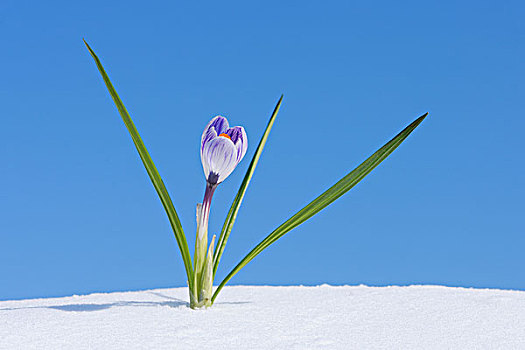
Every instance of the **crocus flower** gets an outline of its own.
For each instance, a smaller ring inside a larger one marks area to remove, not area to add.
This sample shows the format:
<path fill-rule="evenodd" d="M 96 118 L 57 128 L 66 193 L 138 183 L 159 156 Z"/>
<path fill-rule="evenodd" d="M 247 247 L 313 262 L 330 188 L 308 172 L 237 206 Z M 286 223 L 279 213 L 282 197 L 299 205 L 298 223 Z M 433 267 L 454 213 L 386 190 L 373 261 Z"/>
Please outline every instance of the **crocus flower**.
<path fill-rule="evenodd" d="M 210 185 L 218 184 L 225 180 L 232 172 L 245 155 L 247 148 L 247 138 L 246 133 L 243 127 L 237 126 L 230 128 L 227 119 L 221 116 L 216 116 L 207 125 L 202 135 L 201 142 L 201 159 L 206 179 Z"/>
<path fill-rule="evenodd" d="M 243 127 L 237 126 L 230 128 L 227 119 L 221 116 L 215 116 L 208 124 L 204 130 L 201 139 L 201 149 L 200 154 L 205 176 L 207 183 L 202 209 L 201 223 L 208 223 L 209 208 L 215 188 L 231 174 L 235 168 L 245 155 L 247 148 L 247 136 Z M 200 235 L 204 234 L 202 228 Z"/>
<path fill-rule="evenodd" d="M 208 234 L 208 221 L 212 197 L 216 187 L 230 175 L 245 155 L 247 148 L 247 136 L 243 127 L 237 126 L 230 128 L 227 119 L 221 116 L 216 116 L 207 125 L 202 135 L 200 155 L 206 180 L 206 188 L 203 203 L 197 205 L 197 233 L 194 263 L 196 292 L 194 296 L 194 306 L 211 306 L 211 292 L 213 280 L 212 268 L 213 264 L 212 258 L 213 254 L 213 241 L 207 250 Z"/>

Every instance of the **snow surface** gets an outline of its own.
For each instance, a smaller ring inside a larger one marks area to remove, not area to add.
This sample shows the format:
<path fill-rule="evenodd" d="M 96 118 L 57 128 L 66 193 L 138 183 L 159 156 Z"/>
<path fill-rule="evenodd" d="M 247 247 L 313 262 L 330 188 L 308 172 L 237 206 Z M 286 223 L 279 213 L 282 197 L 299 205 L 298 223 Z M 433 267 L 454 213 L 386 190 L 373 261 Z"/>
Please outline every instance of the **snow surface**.
<path fill-rule="evenodd" d="M 316 287 L 293 286 L 289 287 L 245 286 L 226 287 L 211 309 L 194 311 L 187 307 L 187 288 L 160 289 L 134 292 L 122 292 L 58 298 L 9 301 L 0 301 L 0 349 L 273 349 L 525 349 L 525 292 L 483 289 L 470 289 L 433 286 L 383 287 L 321 285 Z"/>

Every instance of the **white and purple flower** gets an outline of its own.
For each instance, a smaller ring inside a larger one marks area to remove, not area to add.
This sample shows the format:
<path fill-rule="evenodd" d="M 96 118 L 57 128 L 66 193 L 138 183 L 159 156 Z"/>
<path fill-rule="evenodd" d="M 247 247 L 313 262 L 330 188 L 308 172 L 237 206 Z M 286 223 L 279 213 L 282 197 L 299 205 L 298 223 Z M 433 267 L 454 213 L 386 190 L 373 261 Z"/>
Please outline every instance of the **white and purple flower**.
<path fill-rule="evenodd" d="M 196 288 L 192 303 L 198 307 L 204 306 L 211 306 L 211 296 L 213 281 L 213 240 L 208 249 L 208 222 L 212 197 L 217 186 L 229 176 L 245 155 L 247 148 L 247 136 L 243 127 L 237 126 L 230 128 L 227 119 L 221 116 L 216 116 L 207 125 L 201 137 L 201 147 L 200 154 L 206 180 L 206 187 L 203 202 L 197 205 L 197 234 L 194 258 L 195 284 Z"/>
<path fill-rule="evenodd" d="M 201 149 L 200 154 L 206 180 L 212 186 L 219 184 L 229 176 L 245 155 L 247 148 L 247 136 L 243 127 L 237 126 L 230 128 L 227 119 L 221 116 L 216 116 L 207 125 L 202 135 L 201 142 Z"/>

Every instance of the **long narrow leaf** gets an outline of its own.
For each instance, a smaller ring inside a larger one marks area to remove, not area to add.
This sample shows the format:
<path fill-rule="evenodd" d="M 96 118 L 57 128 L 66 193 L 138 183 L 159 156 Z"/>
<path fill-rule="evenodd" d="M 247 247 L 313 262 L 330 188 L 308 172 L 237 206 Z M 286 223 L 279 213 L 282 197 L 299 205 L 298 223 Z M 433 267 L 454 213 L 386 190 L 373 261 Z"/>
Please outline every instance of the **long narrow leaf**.
<path fill-rule="evenodd" d="M 193 273 L 191 259 L 186 239 L 178 216 L 165 186 L 140 136 L 131 118 L 124 105 L 120 99 L 103 67 L 99 59 L 84 39 L 84 42 L 93 58 L 111 96 L 130 134 L 143 163 L 160 199 L 168 216 L 172 228 L 178 245 L 181 252 L 187 275 L 189 287 L 193 290 L 192 284 L 193 278 Z"/>
<path fill-rule="evenodd" d="M 352 188 L 368 174 L 397 148 L 408 136 L 424 119 L 428 114 L 428 112 L 414 121 L 396 136 L 377 151 L 360 165 L 323 193 L 281 225 L 271 233 L 245 256 L 232 270 L 224 279 L 217 288 L 212 298 L 212 303 L 226 283 L 240 270 L 249 262 L 265 249 L 289 231 L 301 224 L 326 207 Z"/>
<path fill-rule="evenodd" d="M 272 114 L 249 166 L 236 196 L 234 200 L 224 223 L 217 245 L 214 255 L 214 260 L 213 275 L 214 277 L 221 257 L 235 221 L 241 204 L 246 191 L 254 172 L 274 122 L 280 108 L 283 97 L 282 94 Z"/>

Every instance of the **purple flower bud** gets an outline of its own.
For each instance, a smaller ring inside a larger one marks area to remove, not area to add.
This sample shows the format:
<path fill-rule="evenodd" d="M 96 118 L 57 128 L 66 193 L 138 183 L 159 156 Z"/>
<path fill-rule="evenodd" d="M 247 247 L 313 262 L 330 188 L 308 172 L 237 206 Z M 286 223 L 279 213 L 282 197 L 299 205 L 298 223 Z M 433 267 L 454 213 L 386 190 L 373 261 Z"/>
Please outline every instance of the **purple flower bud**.
<path fill-rule="evenodd" d="M 247 148 L 247 136 L 243 127 L 237 126 L 230 128 L 227 119 L 221 116 L 216 116 L 207 125 L 202 135 L 201 142 L 201 159 L 206 179 L 210 185 L 217 185 L 226 179 L 232 172 L 245 155 Z"/>

